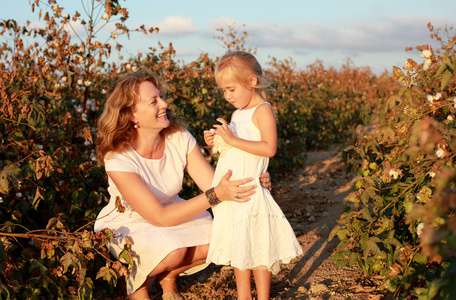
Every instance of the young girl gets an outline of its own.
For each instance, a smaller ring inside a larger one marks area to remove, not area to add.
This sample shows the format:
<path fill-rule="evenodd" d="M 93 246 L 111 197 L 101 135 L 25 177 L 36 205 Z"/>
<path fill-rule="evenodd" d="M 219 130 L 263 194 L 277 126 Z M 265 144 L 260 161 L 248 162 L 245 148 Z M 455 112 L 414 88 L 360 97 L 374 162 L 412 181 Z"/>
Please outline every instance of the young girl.
<path fill-rule="evenodd" d="M 239 300 L 252 299 L 251 288 L 251 273 L 253 272 L 259 300 L 270 298 L 271 273 L 276 274 L 280 268 L 280 263 L 287 263 L 293 258 L 302 254 L 302 250 L 288 221 L 268 190 L 260 187 L 248 202 L 239 204 L 225 202 L 213 207 L 214 218 L 210 246 L 206 262 L 234 266 L 238 298 Z M 222 125 L 214 125 L 214 129 L 204 131 L 204 137 L 207 144 L 219 149 L 220 155 L 214 177 L 213 185 L 217 184 L 228 170 L 232 170 L 232 179 L 250 177 L 256 178 L 267 169 L 270 157 L 275 156 L 277 145 L 277 136 L 276 121 L 271 105 L 265 101 L 264 90 L 267 86 L 261 67 L 255 57 L 249 53 L 240 51 L 226 53 L 221 59 L 215 73 L 217 84 L 223 91 L 225 99 L 238 109 L 232 114 L 231 125 L 221 118 L 216 119 Z"/>

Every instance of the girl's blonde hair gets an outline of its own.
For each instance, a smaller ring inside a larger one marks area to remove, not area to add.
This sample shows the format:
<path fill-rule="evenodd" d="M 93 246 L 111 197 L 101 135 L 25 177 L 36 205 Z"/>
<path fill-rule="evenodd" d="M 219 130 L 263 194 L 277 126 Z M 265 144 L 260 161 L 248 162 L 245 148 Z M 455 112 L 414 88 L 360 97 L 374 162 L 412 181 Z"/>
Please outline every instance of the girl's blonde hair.
<path fill-rule="evenodd" d="M 104 109 L 98 121 L 98 130 L 96 143 L 97 149 L 97 155 L 100 162 L 104 163 L 105 156 L 110 152 L 119 153 L 129 149 L 131 141 L 136 138 L 137 132 L 130 118 L 136 104 L 140 98 L 138 91 L 139 85 L 143 82 L 148 81 L 155 85 L 159 91 L 162 87 L 157 78 L 144 69 L 125 75 L 116 80 L 107 93 L 107 98 Z M 186 129 L 186 125 L 184 121 L 173 113 L 171 110 L 167 109 L 167 116 L 170 121 L 170 126 L 162 130 L 161 134 L 165 135 Z"/>
<path fill-rule="evenodd" d="M 257 89 L 259 94 L 266 99 L 266 93 L 269 89 L 270 82 L 263 77 L 263 71 L 260 64 L 254 56 L 248 52 L 242 51 L 228 51 L 220 60 L 215 71 L 215 78 L 218 85 L 220 86 L 222 78 L 226 76 L 240 83 L 245 86 Z M 249 79 L 253 74 L 257 79 L 257 85 L 252 86 Z"/>

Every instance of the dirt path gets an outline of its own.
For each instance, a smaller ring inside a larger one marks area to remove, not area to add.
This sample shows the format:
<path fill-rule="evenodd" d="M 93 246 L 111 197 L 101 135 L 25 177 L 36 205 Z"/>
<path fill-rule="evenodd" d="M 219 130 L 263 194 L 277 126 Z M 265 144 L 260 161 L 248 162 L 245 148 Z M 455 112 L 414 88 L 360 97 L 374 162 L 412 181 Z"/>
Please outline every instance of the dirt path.
<path fill-rule="evenodd" d="M 336 221 L 343 212 L 344 199 L 351 190 L 351 181 L 355 175 L 346 173 L 344 164 L 340 160 L 339 147 L 334 147 L 327 151 L 310 152 L 304 168 L 293 173 L 284 174 L 279 181 L 274 183 L 273 190 L 274 197 L 284 212 L 291 224 L 303 249 L 303 254 L 287 265 L 283 265 L 280 273 L 273 277 L 271 292 L 271 299 L 279 300 L 290 299 L 340 300 L 353 299 L 373 300 L 382 299 L 382 295 L 376 291 L 374 284 L 355 268 L 336 269 L 331 261 L 337 242 L 337 238 L 328 243 L 329 232 L 337 225 Z M 185 299 L 236 299 L 236 290 L 232 268 L 211 265 L 203 271 L 197 274 L 183 277 L 179 279 L 179 287 Z M 152 294 L 159 295 L 159 290 L 151 290 Z"/>

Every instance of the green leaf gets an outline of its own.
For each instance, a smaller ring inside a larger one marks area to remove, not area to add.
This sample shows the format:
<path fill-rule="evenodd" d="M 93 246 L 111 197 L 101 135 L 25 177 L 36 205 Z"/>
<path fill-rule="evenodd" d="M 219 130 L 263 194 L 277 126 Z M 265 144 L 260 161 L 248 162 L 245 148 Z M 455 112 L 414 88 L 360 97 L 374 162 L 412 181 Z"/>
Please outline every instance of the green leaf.
<path fill-rule="evenodd" d="M 122 260 L 131 266 L 134 266 L 135 263 L 134 262 L 131 252 L 125 249 L 124 250 L 123 249 L 119 255 L 119 260 Z"/>
<path fill-rule="evenodd" d="M 47 271 L 48 270 L 47 267 L 42 264 L 42 263 L 35 259 L 31 259 L 30 261 L 30 265 L 29 272 L 30 273 L 35 270 L 38 269 L 41 275 L 45 274 Z"/>
<path fill-rule="evenodd" d="M 1 193 L 5 194 L 9 192 L 9 187 L 7 177 L 7 173 L 3 170 L 1 171 L 0 172 L 0 193 Z"/>
<path fill-rule="evenodd" d="M 328 239 L 328 241 L 331 241 L 333 239 L 337 232 L 340 228 L 341 227 L 337 226 L 333 228 L 330 233 Z"/>
<path fill-rule="evenodd" d="M 3 168 L 3 169 L 6 173 L 7 174 L 11 176 L 17 175 L 20 171 L 21 170 L 17 165 L 13 164 L 11 165 L 9 165 Z"/>
<path fill-rule="evenodd" d="M 67 272 L 69 267 L 75 263 L 75 259 L 76 259 L 72 253 L 68 252 L 60 259 L 60 262 L 63 268 L 63 273 L 65 273 Z"/>
<path fill-rule="evenodd" d="M 117 281 L 117 276 L 115 272 L 115 271 L 110 268 L 105 266 L 105 267 L 100 268 L 96 276 L 96 279 L 101 278 L 110 283 L 113 282 L 113 283 Z"/>
<path fill-rule="evenodd" d="M 382 251 L 381 251 L 376 242 L 379 239 L 376 237 L 372 237 L 367 240 L 364 247 L 363 245 L 363 247 L 368 251 L 366 252 L 371 252 L 375 254 L 384 258 L 387 258 L 386 254 Z"/>
<path fill-rule="evenodd" d="M 362 210 L 362 214 L 367 221 L 371 221 L 372 219 L 369 209 L 367 206 L 364 206 Z"/>
<path fill-rule="evenodd" d="M 355 252 L 351 252 L 349 256 L 349 265 L 351 266 L 355 264 L 361 257 L 359 253 Z"/>
<path fill-rule="evenodd" d="M 449 69 L 445 70 L 442 76 L 441 85 L 440 89 L 443 91 L 451 80 L 453 76 L 453 74 Z"/>

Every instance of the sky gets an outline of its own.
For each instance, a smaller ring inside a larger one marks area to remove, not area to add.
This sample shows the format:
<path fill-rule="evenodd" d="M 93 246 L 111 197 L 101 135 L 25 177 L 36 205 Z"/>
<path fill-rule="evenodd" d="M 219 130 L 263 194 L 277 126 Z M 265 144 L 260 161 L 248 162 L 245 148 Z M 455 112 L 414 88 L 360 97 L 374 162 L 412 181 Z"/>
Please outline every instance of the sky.
<path fill-rule="evenodd" d="M 452 0 L 393 0 L 273 0 L 232 0 L 228 1 L 210 0 L 167 0 L 163 1 L 141 0 L 120 0 L 121 5 L 129 10 L 129 18 L 126 24 L 130 28 L 138 27 L 143 24 L 160 28 L 159 34 L 145 35 L 138 33 L 131 34 L 129 41 L 125 36 L 117 39 L 124 47 L 123 57 L 146 51 L 150 47 L 157 48 L 159 42 L 166 47 L 171 41 L 176 52 L 175 59 L 187 63 L 197 59 L 201 53 L 207 53 L 212 58 L 223 55 L 226 50 L 220 40 L 213 38 L 220 35 L 219 29 L 227 30 L 230 25 L 241 33 L 245 31 L 249 34 L 245 40 L 246 46 L 257 49 L 256 56 L 263 68 L 267 68 L 273 57 L 280 61 L 291 60 L 299 71 L 304 69 L 318 60 L 323 62 L 324 66 L 339 69 L 349 59 L 355 67 L 370 67 L 372 71 L 379 74 L 386 71 L 391 73 L 393 66 L 403 67 L 406 58 L 411 58 L 418 62 L 424 61 L 417 50 L 406 52 L 404 48 L 427 44 L 438 45 L 431 39 L 427 25 L 430 21 L 434 27 L 456 26 L 456 1 Z M 21 24 L 28 20 L 35 24 L 39 23 L 38 14 L 31 12 L 29 0 L 0 0 L 0 19 L 14 19 Z M 57 3 L 65 8 L 65 12 L 72 15 L 75 10 L 84 14 L 82 7 L 92 0 L 61 0 Z M 39 5 L 46 11 L 51 11 L 50 7 Z"/>

